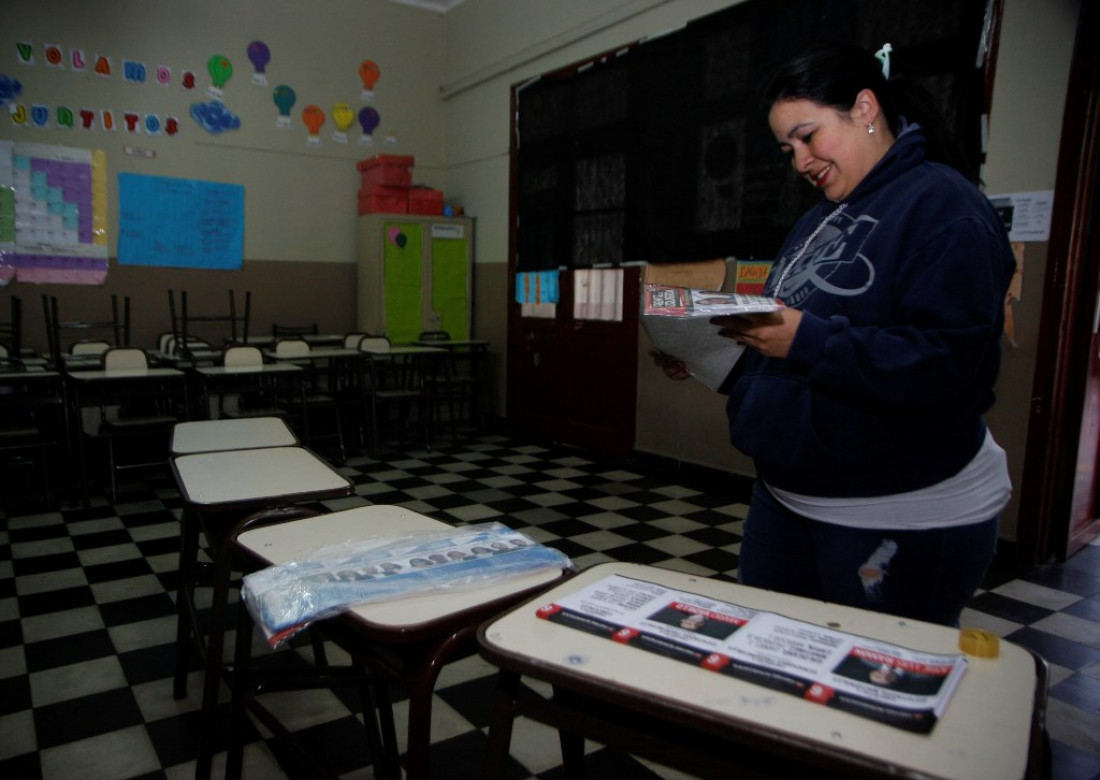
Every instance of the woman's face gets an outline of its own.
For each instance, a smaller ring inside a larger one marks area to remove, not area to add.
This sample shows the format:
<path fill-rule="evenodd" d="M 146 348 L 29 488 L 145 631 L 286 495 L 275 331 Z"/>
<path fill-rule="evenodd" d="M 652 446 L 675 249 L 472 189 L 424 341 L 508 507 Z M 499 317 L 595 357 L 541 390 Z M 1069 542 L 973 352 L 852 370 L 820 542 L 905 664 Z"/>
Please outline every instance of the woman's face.
<path fill-rule="evenodd" d="M 884 149 L 873 134 L 868 134 L 865 122 L 857 121 L 858 106 L 848 113 L 838 112 L 835 108 L 821 105 L 806 99 L 791 99 L 775 102 L 769 113 L 769 123 L 781 150 L 790 155 L 793 168 L 829 200 L 837 202 L 844 200 L 882 157 Z M 876 127 L 876 133 L 888 135 L 888 129 Z"/>

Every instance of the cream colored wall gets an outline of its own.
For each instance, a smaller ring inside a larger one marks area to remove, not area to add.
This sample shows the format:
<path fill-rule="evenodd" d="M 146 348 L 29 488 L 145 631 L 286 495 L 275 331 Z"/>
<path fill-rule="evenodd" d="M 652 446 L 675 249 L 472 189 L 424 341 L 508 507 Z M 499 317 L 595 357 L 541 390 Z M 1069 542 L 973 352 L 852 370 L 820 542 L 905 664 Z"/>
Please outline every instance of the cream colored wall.
<path fill-rule="evenodd" d="M 443 97 L 448 191 L 479 217 L 478 257 L 480 274 L 500 276 L 493 289 L 506 289 L 508 181 L 509 90 L 514 83 L 677 25 L 735 3 L 680 0 L 467 0 L 446 16 L 447 58 Z M 1076 22 L 1077 0 L 1005 0 L 985 175 L 989 193 L 1053 189 L 1063 104 Z M 694 384 L 669 382 L 649 365 L 644 334 L 639 352 L 638 448 L 694 463 L 751 474 L 751 464 L 728 445 L 722 399 Z M 1008 452 L 1013 482 L 1020 485 L 1046 245 L 1037 244 L 1026 247 L 1024 298 L 1015 308 L 1018 347 L 1008 347 L 998 392 L 1000 400 L 988 418 L 996 436 Z M 506 299 L 480 302 L 497 340 L 506 334 Z M 1016 503 L 1007 510 L 1001 535 L 1015 537 Z"/>
<path fill-rule="evenodd" d="M 442 117 L 436 90 L 443 80 L 444 30 L 442 15 L 379 0 L 330 0 L 313 4 L 289 0 L 187 0 L 181 3 L 164 0 L 8 0 L 4 5 L 1 44 L 5 53 L 0 71 L 24 84 L 18 103 L 113 109 L 117 116 L 128 110 L 178 116 L 182 131 L 175 137 L 56 128 L 16 127 L 0 121 L 0 139 L 96 148 L 107 151 L 110 254 L 115 255 L 117 224 L 116 174 L 124 172 L 241 184 L 245 186 L 245 257 L 254 260 L 354 262 L 357 173 L 354 162 L 379 152 L 415 155 L 417 181 L 442 186 Z M 374 104 L 382 117 L 373 149 L 357 145 L 361 126 L 353 123 L 346 146 L 332 141 L 331 106 L 344 101 L 357 112 L 362 105 L 358 64 L 367 58 L 380 64 Z M 224 89 L 224 102 L 241 118 L 241 129 L 214 136 L 201 129 L 188 115 L 190 104 L 202 100 L 211 81 L 205 62 L 215 53 L 228 56 L 235 70 Z M 46 67 L 41 47 L 44 42 L 110 56 L 116 74 L 111 78 Z M 272 88 L 285 82 L 297 92 L 292 130 L 276 130 Z M 267 88 L 251 85 L 253 67 L 246 54 L 247 45 L 258 38 L 271 48 Z M 311 103 L 325 109 L 320 148 L 308 148 L 300 110 Z M 123 60 L 143 61 L 151 75 L 145 85 L 130 84 L 122 78 Z M 19 66 L 14 55 L 19 40 L 36 44 L 36 67 Z M 173 69 L 172 86 L 156 86 L 151 71 L 161 64 Z M 184 70 L 194 71 L 199 86 L 192 92 L 179 84 Z M 127 146 L 155 152 L 155 160 L 124 154 Z M 397 146 L 383 144 L 385 133 L 395 134 Z"/>

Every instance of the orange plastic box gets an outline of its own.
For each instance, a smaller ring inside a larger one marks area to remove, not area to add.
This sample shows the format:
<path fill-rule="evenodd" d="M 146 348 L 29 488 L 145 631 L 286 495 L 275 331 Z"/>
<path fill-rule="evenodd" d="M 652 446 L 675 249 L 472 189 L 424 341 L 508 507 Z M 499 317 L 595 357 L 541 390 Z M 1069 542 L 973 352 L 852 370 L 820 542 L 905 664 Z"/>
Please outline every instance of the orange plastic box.
<path fill-rule="evenodd" d="M 372 185 L 380 185 L 408 187 L 412 184 L 412 169 L 414 162 L 414 156 L 390 155 L 382 154 L 357 162 L 357 168 L 361 175 L 361 186 L 363 190 L 369 190 Z"/>
<path fill-rule="evenodd" d="M 443 191 L 424 187 L 412 187 L 408 192 L 408 210 L 410 214 L 431 215 L 443 215 Z"/>
<path fill-rule="evenodd" d="M 408 187 L 389 186 L 380 184 L 375 184 L 358 191 L 358 214 L 377 213 L 408 213 L 409 209 Z"/>

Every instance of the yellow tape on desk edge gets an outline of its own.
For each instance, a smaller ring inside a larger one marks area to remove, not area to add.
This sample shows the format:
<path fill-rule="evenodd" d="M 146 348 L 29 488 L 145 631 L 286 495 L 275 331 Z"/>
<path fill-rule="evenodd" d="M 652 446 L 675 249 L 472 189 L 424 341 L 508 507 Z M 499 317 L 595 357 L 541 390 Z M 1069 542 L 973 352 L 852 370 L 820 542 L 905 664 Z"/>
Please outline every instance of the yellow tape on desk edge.
<path fill-rule="evenodd" d="M 959 638 L 959 649 L 966 654 L 981 658 L 996 658 L 999 654 L 999 637 L 991 632 L 982 629 L 965 627 L 960 629 Z"/>

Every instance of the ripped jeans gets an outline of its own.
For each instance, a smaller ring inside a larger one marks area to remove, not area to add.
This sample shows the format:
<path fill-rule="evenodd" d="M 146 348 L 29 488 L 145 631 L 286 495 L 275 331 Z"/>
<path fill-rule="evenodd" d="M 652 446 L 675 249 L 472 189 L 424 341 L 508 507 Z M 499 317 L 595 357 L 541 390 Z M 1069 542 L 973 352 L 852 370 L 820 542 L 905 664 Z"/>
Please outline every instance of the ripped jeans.
<path fill-rule="evenodd" d="M 909 531 L 851 528 L 809 519 L 785 509 L 760 481 L 756 481 L 740 554 L 739 580 L 742 584 L 957 627 L 960 613 L 982 581 L 995 552 L 999 518 L 967 526 Z"/>

